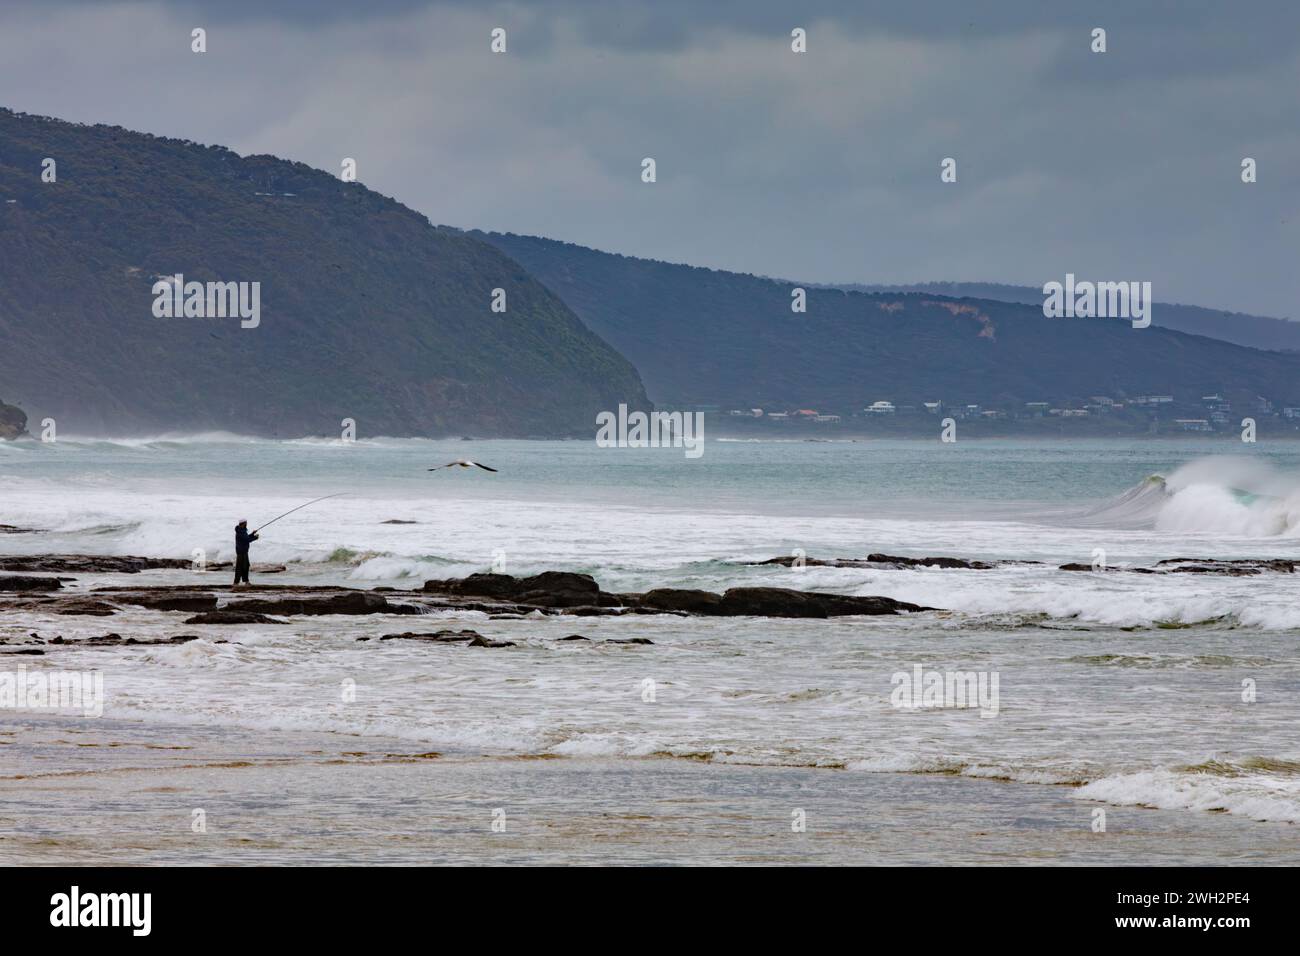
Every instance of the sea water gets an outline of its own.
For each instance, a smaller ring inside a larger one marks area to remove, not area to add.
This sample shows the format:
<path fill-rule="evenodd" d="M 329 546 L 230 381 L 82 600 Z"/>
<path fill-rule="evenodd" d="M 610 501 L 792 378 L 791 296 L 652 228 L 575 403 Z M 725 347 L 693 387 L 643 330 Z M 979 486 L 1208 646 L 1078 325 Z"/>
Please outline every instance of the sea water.
<path fill-rule="evenodd" d="M 1295 574 L 1241 576 L 1057 570 L 1064 562 L 1120 568 L 1171 558 L 1300 558 L 1300 444 L 1241 445 L 1224 441 L 707 442 L 698 460 L 671 449 L 598 448 L 591 442 L 372 440 L 267 441 L 213 434 L 205 437 L 0 443 L 0 523 L 41 530 L 0 537 L 4 553 L 99 553 L 231 561 L 236 520 L 255 526 L 312 497 L 343 492 L 272 525 L 253 546 L 253 564 L 284 564 L 284 573 L 253 575 L 255 582 L 407 587 L 493 568 L 517 575 L 560 569 L 591 573 L 606 591 L 771 586 L 896 598 L 940 610 L 904 616 L 807 620 L 654 616 L 493 618 L 471 611 L 415 617 L 318 617 L 275 626 L 185 626 L 183 612 L 125 611 L 108 619 L 4 611 L 0 638 L 201 635 L 180 646 L 60 649 L 47 665 L 104 672 L 104 717 L 157 727 L 232 728 L 266 734 L 322 733 L 393 739 L 447 755 L 689 760 L 694 764 L 988 778 L 1038 786 L 1065 785 L 1081 805 L 1154 807 L 1286 824 L 1300 821 L 1300 605 Z M 997 675 L 996 714 L 971 707 L 896 707 L 893 677 L 916 670 Z M 863 558 L 870 553 L 1020 561 L 983 571 L 758 565 L 772 557 Z M 390 632 L 467 627 L 516 647 L 482 649 L 375 640 Z M 76 585 L 210 583 L 215 573 L 181 570 L 87 577 Z M 499 469 L 426 469 L 467 457 Z M 653 645 L 601 643 L 647 637 Z"/>

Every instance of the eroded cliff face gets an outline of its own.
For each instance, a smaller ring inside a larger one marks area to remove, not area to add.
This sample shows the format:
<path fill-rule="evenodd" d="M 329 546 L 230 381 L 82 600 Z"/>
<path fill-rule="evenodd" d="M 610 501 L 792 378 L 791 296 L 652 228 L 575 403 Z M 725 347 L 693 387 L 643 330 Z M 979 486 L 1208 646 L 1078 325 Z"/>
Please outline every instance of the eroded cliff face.
<path fill-rule="evenodd" d="M 11 440 L 26 435 L 27 415 L 19 408 L 0 401 L 0 440 Z"/>

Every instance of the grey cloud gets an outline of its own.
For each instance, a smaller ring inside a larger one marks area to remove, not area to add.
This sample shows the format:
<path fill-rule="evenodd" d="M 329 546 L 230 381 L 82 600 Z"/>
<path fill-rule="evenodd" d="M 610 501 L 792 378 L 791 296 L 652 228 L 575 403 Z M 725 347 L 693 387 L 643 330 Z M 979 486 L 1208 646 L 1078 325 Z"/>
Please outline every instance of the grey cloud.
<path fill-rule="evenodd" d="M 1103 3 L 1086 6 L 1038 2 L 869 4 L 689 3 L 680 0 L 495 4 L 401 0 L 267 4 L 230 0 L 221 3 L 8 5 L 0 13 L 0 83 L 6 106 L 87 122 L 105 122 L 300 160 L 335 172 L 343 155 L 359 159 L 361 180 L 443 223 L 548 235 L 613 251 L 813 281 L 901 282 L 948 279 L 1038 284 L 1067 272 L 1153 280 L 1159 298 L 1283 315 L 1295 312 L 1300 93 L 1300 6 L 1291 4 Z M 510 29 L 510 55 L 489 55 L 487 30 L 501 23 Z M 191 25 L 210 29 L 210 54 L 198 58 L 187 50 Z M 787 35 L 795 24 L 810 28 L 810 53 L 791 55 Z M 1245 154 L 1260 160 L 1260 183 L 1245 187 L 1236 171 Z M 1110 53 L 1088 53 L 1088 29 L 1108 28 Z M 641 184 L 639 162 L 647 154 L 659 161 L 659 183 Z M 959 183 L 939 184 L 939 160 L 958 158 Z"/>

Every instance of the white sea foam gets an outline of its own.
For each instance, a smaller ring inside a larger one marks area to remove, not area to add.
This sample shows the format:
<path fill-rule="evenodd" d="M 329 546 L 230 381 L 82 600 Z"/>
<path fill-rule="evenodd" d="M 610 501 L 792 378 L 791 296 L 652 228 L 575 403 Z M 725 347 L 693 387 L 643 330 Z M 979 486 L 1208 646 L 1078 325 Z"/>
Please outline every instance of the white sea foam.
<path fill-rule="evenodd" d="M 1089 783 L 1091 797 L 1200 809 L 1219 804 L 1246 817 L 1289 820 L 1300 795 L 1256 770 L 1225 778 L 1153 769 L 1244 746 L 1282 754 L 1299 713 L 1285 695 L 1254 706 L 1240 702 L 1241 680 L 1258 680 L 1262 692 L 1300 681 L 1293 646 L 1300 622 L 1293 575 L 1151 575 L 1058 571 L 1104 548 L 1109 565 L 1147 565 L 1166 557 L 1300 557 L 1291 511 L 1300 446 L 1275 468 L 1199 463 L 1178 468 L 1185 451 L 1095 448 L 962 446 L 962 467 L 922 444 L 800 445 L 796 468 L 789 447 L 773 443 L 713 443 L 698 472 L 665 461 L 604 455 L 586 443 L 480 443 L 473 455 L 502 468 L 498 475 L 424 471 L 465 452 L 457 443 L 377 438 L 351 448 L 327 439 L 279 443 L 230 435 L 114 444 L 97 440 L 7 455 L 3 522 L 46 531 L 0 537 L 5 551 L 135 554 L 230 561 L 236 519 L 258 523 L 323 493 L 347 491 L 271 526 L 253 548 L 253 564 L 284 563 L 274 581 L 409 586 L 504 565 L 509 574 L 566 569 L 591 572 L 607 591 L 761 585 L 888 596 L 946 610 L 907 617 L 799 621 L 638 616 L 618 619 L 532 615 L 521 621 L 443 610 L 424 620 L 331 616 L 264 628 L 181 624 L 187 614 L 124 609 L 112 618 L 64 618 L 34 606 L 0 620 L 0 638 L 91 637 L 111 630 L 149 640 L 199 633 L 202 640 L 175 646 L 53 650 L 72 666 L 105 668 L 109 714 L 147 721 L 385 736 L 444 752 L 620 757 L 666 754 L 723 762 L 966 775 L 1046 784 Z M 889 674 L 914 664 L 1000 671 L 1002 708 L 994 721 L 959 712 L 898 713 L 888 706 Z M 869 552 L 1040 561 L 983 571 L 770 566 L 753 563 L 797 551 L 812 557 L 864 557 Z M 474 629 L 517 646 L 495 649 L 377 639 L 426 626 Z M 117 576 L 113 584 L 203 581 L 187 570 Z M 340 698 L 344 678 L 356 681 L 356 701 Z M 656 681 L 656 702 L 641 699 L 645 679 Z M 648 636 L 654 645 L 601 644 Z M 577 632 L 592 642 L 559 642 Z"/>
<path fill-rule="evenodd" d="M 1225 812 L 1261 821 L 1300 823 L 1300 773 L 1292 772 L 1282 775 L 1259 772 L 1239 771 L 1231 776 L 1194 770 L 1156 769 L 1101 778 L 1079 788 L 1073 795 L 1077 799 L 1099 801 L 1121 806 L 1137 806 L 1171 809 Z"/>

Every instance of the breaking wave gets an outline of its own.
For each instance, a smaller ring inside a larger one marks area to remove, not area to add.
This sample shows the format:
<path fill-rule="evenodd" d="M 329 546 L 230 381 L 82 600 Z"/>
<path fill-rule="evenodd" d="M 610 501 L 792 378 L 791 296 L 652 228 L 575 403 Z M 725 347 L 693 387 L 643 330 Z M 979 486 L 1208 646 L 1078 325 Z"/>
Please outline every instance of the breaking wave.
<path fill-rule="evenodd" d="M 1179 467 L 1168 476 L 1153 475 L 1081 516 L 1078 523 L 1090 527 L 1151 530 L 1179 533 L 1209 533 L 1248 537 L 1300 537 L 1300 476 L 1283 473 L 1264 462 L 1238 457 L 1218 457 L 1195 460 Z"/>

